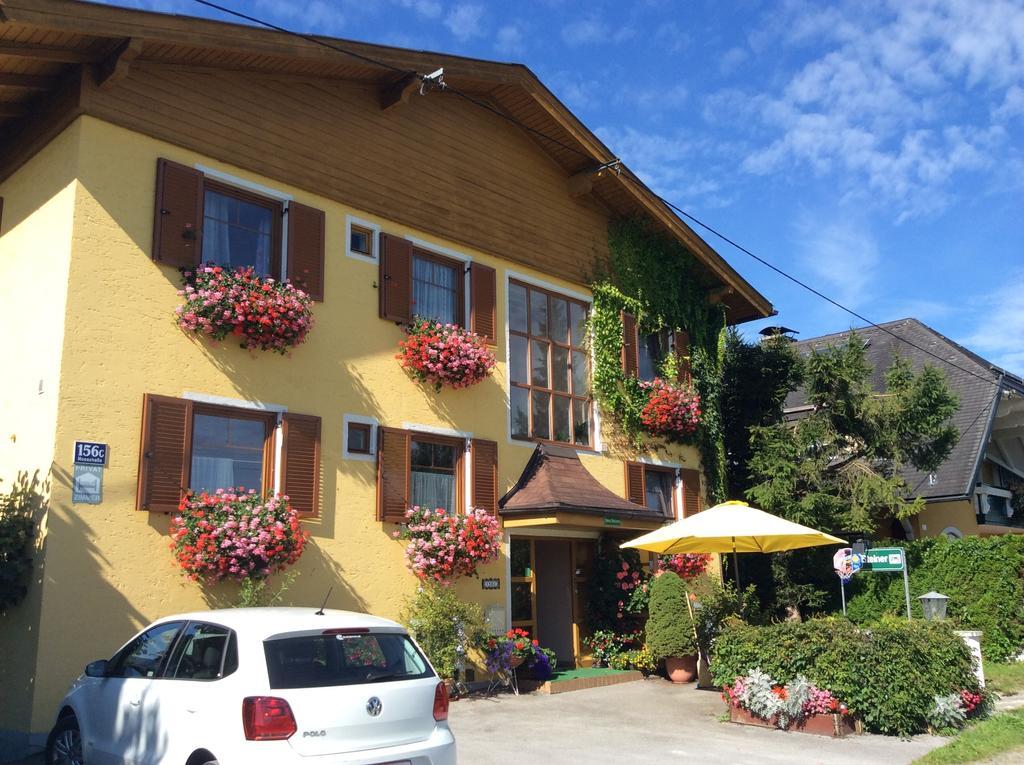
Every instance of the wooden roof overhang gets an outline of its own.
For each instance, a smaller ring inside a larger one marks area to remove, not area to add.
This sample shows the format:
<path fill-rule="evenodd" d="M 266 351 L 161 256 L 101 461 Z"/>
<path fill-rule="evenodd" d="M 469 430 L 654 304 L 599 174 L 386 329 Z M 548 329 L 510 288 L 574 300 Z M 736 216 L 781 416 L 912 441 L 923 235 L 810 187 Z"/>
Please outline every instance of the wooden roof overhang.
<path fill-rule="evenodd" d="M 398 73 L 347 55 L 312 40 L 251 26 L 67 0 L 0 0 L 0 181 L 7 177 L 81 114 L 89 114 L 89 91 L 114 87 L 132 67 L 167 67 L 176 71 L 249 73 L 283 78 L 372 82 L 380 88 L 382 107 L 397 104 L 408 97 L 415 85 Z M 430 72 L 443 66 L 447 84 L 483 101 L 511 120 L 538 132 L 524 131 L 566 172 L 568 194 L 590 194 L 614 216 L 643 216 L 683 243 L 703 267 L 702 280 L 714 300 L 722 303 L 732 324 L 773 315 L 773 306 L 624 165 L 616 172 L 595 172 L 617 157 L 560 102 L 526 66 L 319 37 L 321 41 L 388 64 L 401 71 Z"/>
<path fill-rule="evenodd" d="M 505 525 L 512 527 L 553 525 L 589 527 L 611 525 L 637 529 L 656 528 L 664 524 L 667 519 L 619 496 L 597 481 L 582 464 L 576 449 L 543 443 L 537 446 L 516 484 L 499 502 L 499 512 Z"/>

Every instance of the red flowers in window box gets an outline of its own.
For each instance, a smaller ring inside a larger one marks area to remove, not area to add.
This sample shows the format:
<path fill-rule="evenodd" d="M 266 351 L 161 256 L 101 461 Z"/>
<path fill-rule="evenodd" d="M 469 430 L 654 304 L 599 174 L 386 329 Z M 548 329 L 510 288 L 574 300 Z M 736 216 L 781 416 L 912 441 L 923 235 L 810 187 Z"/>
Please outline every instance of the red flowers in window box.
<path fill-rule="evenodd" d="M 196 334 L 206 334 L 219 341 L 231 336 L 239 338 L 241 347 L 251 350 L 270 350 L 283 354 L 302 343 L 313 324 L 312 301 L 308 294 L 288 283 L 258 276 L 250 266 L 232 270 L 213 265 L 202 265 L 195 269 L 183 271 L 184 288 L 177 293 L 185 299 L 185 303 L 176 309 L 177 325 L 185 331 Z"/>
<path fill-rule="evenodd" d="M 502 538 L 500 524 L 495 516 L 480 508 L 468 510 L 464 515 L 449 512 L 443 508 L 431 509 L 414 506 L 407 510 L 405 528 L 395 533 L 396 538 L 408 541 L 405 552 L 409 569 L 420 579 L 449 584 L 461 576 L 475 575 L 478 565 L 497 559 Z"/>
<path fill-rule="evenodd" d="M 671 383 L 659 377 L 650 382 L 641 382 L 640 387 L 648 392 L 648 399 L 641 412 L 641 421 L 646 429 L 653 434 L 675 439 L 683 438 L 694 433 L 699 425 L 701 416 L 700 397 L 690 386 Z"/>
<path fill-rule="evenodd" d="M 253 490 L 239 488 L 188 494 L 180 501 L 178 514 L 172 517 L 170 526 L 171 546 L 178 563 L 192 580 L 205 579 L 215 582 L 226 578 L 241 581 L 252 579 L 260 580 L 296 562 L 301 555 L 309 534 L 301 528 L 297 513 L 289 504 L 287 496 L 262 497 Z"/>
<path fill-rule="evenodd" d="M 481 381 L 488 375 L 495 365 L 495 356 L 481 337 L 454 324 L 443 324 L 433 320 L 417 318 L 406 330 L 408 337 L 400 343 L 400 352 L 396 357 L 411 376 L 418 381 L 431 384 L 438 392 L 444 385 L 455 389 L 468 387 Z"/>

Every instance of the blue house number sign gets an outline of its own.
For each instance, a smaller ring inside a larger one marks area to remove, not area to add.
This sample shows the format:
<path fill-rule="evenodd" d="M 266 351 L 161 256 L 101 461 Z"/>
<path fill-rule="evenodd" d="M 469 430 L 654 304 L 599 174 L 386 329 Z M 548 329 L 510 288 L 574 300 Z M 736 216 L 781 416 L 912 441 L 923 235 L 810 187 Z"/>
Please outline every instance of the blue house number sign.
<path fill-rule="evenodd" d="M 74 452 L 74 464 L 79 465 L 105 465 L 107 460 L 107 444 L 93 442 L 76 441 Z"/>

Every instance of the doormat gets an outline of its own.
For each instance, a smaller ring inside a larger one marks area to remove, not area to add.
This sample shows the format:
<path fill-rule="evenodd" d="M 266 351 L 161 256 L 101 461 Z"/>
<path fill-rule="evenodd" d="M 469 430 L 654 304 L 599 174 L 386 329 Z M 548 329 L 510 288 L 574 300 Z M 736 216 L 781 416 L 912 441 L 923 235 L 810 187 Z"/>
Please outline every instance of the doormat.
<path fill-rule="evenodd" d="M 607 686 L 636 681 L 643 680 L 644 676 L 641 672 L 634 670 L 617 670 L 606 668 L 580 668 L 560 671 L 556 672 L 550 679 L 542 683 L 534 681 L 520 681 L 520 691 L 535 691 L 541 693 L 554 694 Z"/>

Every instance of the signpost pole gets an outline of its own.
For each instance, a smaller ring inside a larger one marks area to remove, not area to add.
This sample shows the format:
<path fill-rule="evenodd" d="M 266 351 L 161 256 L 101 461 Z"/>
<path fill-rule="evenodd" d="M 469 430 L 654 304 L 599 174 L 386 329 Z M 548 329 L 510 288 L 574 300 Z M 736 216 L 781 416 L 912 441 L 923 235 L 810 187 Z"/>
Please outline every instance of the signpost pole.
<path fill-rule="evenodd" d="M 912 620 L 908 572 L 908 567 L 904 551 L 904 556 L 903 575 L 905 594 L 907 615 L 908 621 Z"/>
<path fill-rule="evenodd" d="M 842 608 L 844 618 L 847 614 L 845 595 L 845 584 L 843 578 L 839 576 L 841 594 Z"/>

